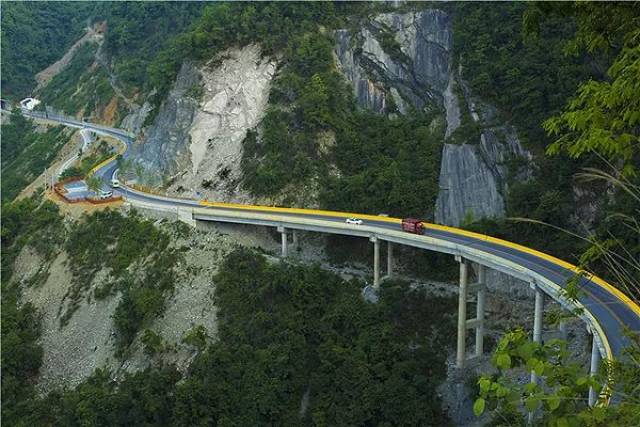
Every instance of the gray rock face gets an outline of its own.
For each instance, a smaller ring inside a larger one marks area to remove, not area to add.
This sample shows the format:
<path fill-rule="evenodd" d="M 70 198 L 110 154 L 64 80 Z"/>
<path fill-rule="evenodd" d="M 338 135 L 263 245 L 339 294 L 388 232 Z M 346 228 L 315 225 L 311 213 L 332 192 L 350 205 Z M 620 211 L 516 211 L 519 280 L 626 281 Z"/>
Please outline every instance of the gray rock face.
<path fill-rule="evenodd" d="M 449 138 L 454 131 L 461 125 L 461 114 L 457 94 L 454 92 L 456 84 L 455 78 L 452 72 L 447 87 L 443 94 L 443 99 L 445 108 L 447 125 L 445 133 L 445 139 Z"/>
<path fill-rule="evenodd" d="M 252 202 L 248 195 L 240 192 L 238 183 L 241 177 L 242 144 L 248 130 L 258 126 L 266 110 L 271 81 L 275 73 L 277 63 L 272 58 L 264 57 L 258 45 L 248 45 L 240 49 L 230 48 L 199 68 L 189 62 L 183 65 L 171 91 L 159 111 L 157 118 L 141 142 L 134 147 L 134 157 L 146 172 L 141 181 L 151 185 L 164 184 L 168 195 L 191 196 L 238 202 Z M 145 117 L 132 116 L 126 120 L 128 125 L 134 126 Z"/>
<path fill-rule="evenodd" d="M 483 130 L 479 144 L 445 144 L 443 149 L 439 179 L 440 189 L 436 203 L 435 222 L 455 226 L 460 225 L 468 214 L 473 219 L 504 216 L 508 174 L 509 170 L 508 161 L 517 158 L 524 158 L 530 161 L 533 156 L 523 149 L 512 126 L 502 126 Z M 515 179 L 526 180 L 531 177 L 532 169 L 528 167 L 519 172 Z"/>
<path fill-rule="evenodd" d="M 120 127 L 132 133 L 137 134 L 141 132 L 143 125 L 147 116 L 152 110 L 152 106 L 146 100 L 142 106 L 136 105 L 132 106 L 130 109 L 131 112 L 124 117 L 120 123 Z"/>
<path fill-rule="evenodd" d="M 439 108 L 443 106 L 443 95 L 450 81 L 452 37 L 450 19 L 448 15 L 440 10 L 429 9 L 424 11 L 401 14 L 391 13 L 379 15 L 368 25 L 356 34 L 351 34 L 346 30 L 337 30 L 336 35 L 337 40 L 336 53 L 339 67 L 353 86 L 355 95 L 360 106 L 382 113 L 389 107 L 389 101 L 391 97 L 399 112 L 405 112 L 407 103 L 418 109 Z"/>
<path fill-rule="evenodd" d="M 404 114 L 411 108 L 444 110 L 447 125 L 444 137 L 448 139 L 462 123 L 461 109 L 467 109 L 471 117 L 482 129 L 480 141 L 466 141 L 462 145 L 444 144 L 439 182 L 441 189 L 436 204 L 435 221 L 450 225 L 459 225 L 468 213 L 473 219 L 504 216 L 508 174 L 508 160 L 519 156 L 531 161 L 531 155 L 521 147 L 514 127 L 499 122 L 497 110 L 472 94 L 460 78 L 460 70 L 452 70 L 453 36 L 450 17 L 444 12 L 434 8 L 417 12 L 380 14 L 355 34 L 343 29 L 336 32 L 337 45 L 335 50 L 338 66 L 352 86 L 358 103 L 361 107 L 380 113 L 389 113 L 393 104 L 399 113 Z M 520 172 L 518 179 L 528 179 L 532 171 L 528 169 Z M 464 96 L 464 105 L 460 105 L 459 92 Z"/>
<path fill-rule="evenodd" d="M 240 49 L 228 49 L 219 64 L 213 62 L 199 69 L 203 84 L 202 95 L 189 132 L 190 167 L 176 178 L 167 191 L 180 195 L 181 188 L 195 190 L 203 197 L 218 200 L 225 200 L 237 202 L 252 202 L 250 195 L 240 192 L 239 183 L 242 177 L 241 164 L 243 153 L 243 142 L 249 129 L 253 129 L 258 126 L 266 111 L 271 81 L 275 73 L 276 63 L 273 59 L 262 56 L 258 45 L 250 45 Z"/>
<path fill-rule="evenodd" d="M 199 103 L 194 99 L 186 96 L 187 91 L 193 87 L 201 84 L 199 74 L 195 66 L 189 63 L 184 63 L 179 73 L 173 87 L 162 106 L 154 123 L 149 129 L 141 143 L 134 145 L 132 155 L 136 160 L 148 172 L 144 180 L 153 184 L 158 184 L 166 177 L 171 176 L 183 169 L 185 162 L 190 156 L 188 145 L 190 128 Z"/>

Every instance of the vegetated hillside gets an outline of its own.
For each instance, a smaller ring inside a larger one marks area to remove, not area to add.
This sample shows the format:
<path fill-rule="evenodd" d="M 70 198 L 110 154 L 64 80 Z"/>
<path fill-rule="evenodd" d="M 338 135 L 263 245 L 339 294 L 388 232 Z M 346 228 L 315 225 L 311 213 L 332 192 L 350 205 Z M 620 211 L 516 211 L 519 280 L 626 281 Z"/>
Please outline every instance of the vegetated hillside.
<path fill-rule="evenodd" d="M 181 32 L 204 7 L 202 2 L 145 3 L 119 2 L 77 2 L 72 5 L 57 3 L 46 5 L 8 3 L 3 9 L 3 40 L 2 44 L 3 70 L 2 84 L 4 96 L 16 101 L 32 93 L 36 86 L 35 75 L 60 59 L 73 44 L 82 37 L 86 27 L 103 23 L 99 30 L 105 33 L 105 42 L 85 44 L 71 56 L 70 61 L 43 91 L 39 90 L 35 95 L 42 98 L 49 106 L 71 115 L 82 113 L 88 118 L 109 123 L 119 122 L 135 104 L 137 97 L 144 88 L 146 96 L 151 90 L 145 77 L 147 65 L 173 36 Z"/>
<path fill-rule="evenodd" d="M 8 121 L 0 127 L 2 135 L 1 145 L 2 153 L 2 183 L 1 188 L 3 204 L 14 199 L 17 195 L 48 167 L 57 156 L 61 148 L 70 140 L 71 132 L 62 126 L 39 129 L 32 121 L 23 117 L 17 110 L 10 117 Z"/>
<path fill-rule="evenodd" d="M 581 166 L 602 164 L 596 158 L 543 157 L 548 142 L 538 124 L 561 107 L 577 86 L 602 59 L 561 57 L 561 50 L 573 37 L 573 21 L 565 16 L 544 23 L 536 40 L 522 34 L 522 4 L 468 5 L 431 5 L 251 3 L 215 4 L 203 8 L 179 4 L 104 3 L 107 30 L 103 47 L 89 45 L 42 93 L 56 107 L 101 116 L 115 98 L 118 112 L 109 119 L 132 129 L 146 128 L 142 144 L 163 144 L 148 150 L 166 156 L 185 155 L 182 169 L 193 168 L 193 150 L 215 150 L 220 133 L 189 141 L 192 119 L 183 115 L 183 140 L 154 137 L 175 124 L 174 113 L 188 111 L 195 116 L 222 109 L 235 115 L 240 101 L 207 92 L 196 81 L 224 73 L 239 62 L 238 52 L 259 53 L 249 68 L 277 62 L 279 68 L 270 80 L 268 108 L 233 130 L 243 137 L 240 181 L 219 163 L 198 183 L 198 174 L 190 178 L 199 192 L 220 184 L 280 203 L 437 218 L 437 200 L 450 191 L 455 220 L 469 228 L 528 244 L 571 261 L 585 248 L 567 235 L 532 224 L 477 217 L 484 215 L 526 216 L 575 231 L 594 230 L 604 244 L 586 253 L 586 262 L 601 255 L 598 249 L 622 246 L 633 262 L 640 252 L 633 225 L 639 211 L 634 191 L 617 192 L 605 184 L 590 191 L 572 178 Z M 361 284 L 344 281 L 317 268 L 286 265 L 243 250 L 230 255 L 214 277 L 210 266 L 232 252 L 233 238 L 188 232 L 172 225 L 158 227 L 141 218 L 101 212 L 77 222 L 61 220 L 55 207 L 36 198 L 3 205 L 3 367 L 3 417 L 37 425 L 145 423 L 165 424 L 230 423 L 242 415 L 241 424 L 289 424 L 428 423 L 427 416 L 446 424 L 433 388 L 443 376 L 442 349 L 450 323 L 433 310 L 452 303 L 407 291 L 405 284 L 389 282 L 377 307 L 365 304 L 357 294 Z M 444 64 L 433 82 L 411 77 L 425 51 L 417 47 L 422 37 L 436 45 L 429 55 Z M 7 145 L 9 159 L 23 158 L 36 169 L 40 152 Z M 45 389 L 64 383 L 79 387 L 33 398 L 35 377 Z M 488 187 L 494 197 L 477 205 L 470 194 Z M 161 184 L 178 192 L 180 177 L 170 176 Z M 219 319 L 218 331 L 201 327 L 205 319 Z M 612 276 L 606 259 L 590 265 Z M 335 238 L 349 260 L 357 252 Z M 148 38 L 142 28 L 138 23 L 157 29 Z M 5 191 L 5 147 L 3 139 L 3 199 Z M 428 323 L 437 323 L 443 329 L 425 330 Z M 211 284 L 216 283 L 215 301 L 210 299 Z M 429 99 L 412 96 L 424 89 Z M 197 129 L 209 128 L 200 120 Z"/>
<path fill-rule="evenodd" d="M 172 192 L 192 190 L 205 197 L 246 202 L 246 195 L 268 202 L 433 218 L 446 223 L 459 224 L 487 217 L 509 216 L 530 208 L 519 202 L 534 189 L 559 188 L 555 194 L 540 192 L 535 201 L 541 206 L 554 199 L 537 219 L 562 218 L 562 225 L 573 228 L 579 215 L 593 203 L 594 195 L 583 188 L 575 191 L 571 177 L 581 164 L 561 157 L 549 160 L 540 155 L 548 141 L 542 138 L 541 119 L 560 108 L 578 84 L 592 72 L 587 59 L 562 56 L 562 49 L 573 33 L 572 20 L 562 17 L 546 24 L 537 39 L 522 34 L 524 4 L 493 5 L 485 10 L 481 5 L 450 5 L 440 12 L 424 4 L 406 5 L 399 8 L 367 5 L 348 7 L 319 4 L 310 9 L 294 3 L 284 5 L 214 4 L 149 65 L 150 82 L 158 89 L 151 112 L 142 117 L 149 126 L 140 146 L 140 162 L 150 183 L 166 187 Z M 208 77 L 234 70 L 235 47 L 256 43 L 262 54 L 277 61 L 277 71 L 270 83 L 269 103 L 263 111 L 247 107 L 242 97 L 226 98 L 220 94 L 230 91 L 224 85 L 214 90 L 190 90 Z M 421 37 L 431 38 L 430 31 L 445 35 L 439 52 L 420 47 Z M 538 248 L 552 244 L 561 252 L 571 243 L 557 235 L 543 241 L 531 240 Z M 223 118 L 220 125 L 213 118 L 208 133 L 192 133 L 210 113 Z M 208 65 L 191 79 L 182 65 L 191 62 Z M 418 101 L 419 87 L 430 87 L 431 99 Z M 223 119 L 225 112 L 246 119 L 241 125 Z M 224 135 L 247 132 L 241 148 L 234 139 Z M 416 81 L 403 80 L 402 74 L 422 76 Z M 203 151 L 212 161 L 196 163 Z M 242 151 L 241 172 L 238 166 L 238 150 Z M 260 125 L 253 128 L 256 115 L 261 116 Z M 424 71 L 436 66 L 444 69 L 437 72 Z M 156 102 L 167 96 L 163 106 Z"/>
<path fill-rule="evenodd" d="M 10 98 L 16 101 L 30 95 L 36 84 L 35 75 L 60 58 L 65 52 L 83 33 L 96 3 L 88 2 L 76 2 L 72 3 L 58 2 L 39 3 L 25 2 L 4 2 L 2 8 L 1 30 L 2 34 L 2 80 L 3 98 Z"/>
<path fill-rule="evenodd" d="M 9 423 L 32 423 L 37 425 L 82 424 L 91 420 L 98 425 L 151 422 L 161 425 L 190 425 L 207 420 L 218 423 L 233 419 L 243 424 L 283 423 L 348 424 L 385 420 L 420 425 L 433 420 L 446 421 L 434 389 L 446 376 L 445 360 L 454 322 L 454 298 L 427 297 L 423 291 L 411 291 L 404 282 L 387 282 L 379 305 L 368 304 L 360 297 L 361 281 L 346 281 L 317 267 L 296 266 L 266 258 L 248 249 L 231 250 L 238 240 L 208 232 L 198 232 L 168 224 L 158 228 L 150 221 L 109 211 L 92 214 L 77 222 L 63 221 L 54 204 L 30 198 L 4 206 L 3 229 L 3 419 Z M 34 397 L 34 379 L 48 382 L 45 392 L 61 384 L 79 384 L 75 389 Z M 211 268 L 224 259 L 214 276 Z M 102 368 L 86 379 L 93 366 Z M 19 354 L 24 364 L 12 363 Z M 18 298 L 29 303 L 17 305 Z"/>
<path fill-rule="evenodd" d="M 87 45 L 75 55 L 71 65 L 42 90 L 42 98 L 58 108 L 118 124 L 135 131 L 144 130 L 137 155 L 144 175 L 138 178 L 177 194 L 188 190 L 206 197 L 239 201 L 259 201 L 399 215 L 415 215 L 456 225 L 486 217 L 508 216 L 523 210 L 518 201 L 528 189 L 561 186 L 558 195 L 538 196 L 539 204 L 554 196 L 556 212 L 545 217 L 564 218 L 563 226 L 574 226 L 573 207 L 591 205 L 593 197 L 585 190 L 577 201 L 569 177 L 578 167 L 561 158 L 551 162 L 539 155 L 546 144 L 540 123 L 544 116 L 558 110 L 580 81 L 592 73 L 587 59 L 562 56 L 562 49 L 575 29 L 570 19 L 558 18 L 545 24 L 537 39 L 522 33 L 524 5 L 442 5 L 441 10 L 425 4 L 408 4 L 397 7 L 381 4 L 224 3 L 202 6 L 191 4 L 120 4 L 99 8 L 92 18 L 106 21 L 105 40 L 101 47 Z M 259 85 L 260 73 L 251 74 L 242 61 L 233 66 L 236 50 L 251 45 L 277 66 L 275 74 Z M 243 78 L 243 93 L 269 91 L 269 104 L 241 98 L 247 95 L 222 96 L 232 90 L 233 78 L 221 83 L 217 76 L 234 74 Z M 213 77 L 218 86 L 198 89 Z M 185 65 L 198 71 L 178 73 Z"/>

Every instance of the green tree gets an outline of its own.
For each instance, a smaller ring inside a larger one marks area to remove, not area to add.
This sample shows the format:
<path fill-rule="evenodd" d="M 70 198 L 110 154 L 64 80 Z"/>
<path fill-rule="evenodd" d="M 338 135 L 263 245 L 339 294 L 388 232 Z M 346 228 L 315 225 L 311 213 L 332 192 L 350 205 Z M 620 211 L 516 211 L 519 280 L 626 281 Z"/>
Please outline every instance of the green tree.
<path fill-rule="evenodd" d="M 590 81 L 580 86 L 576 98 L 572 100 L 561 114 L 546 121 L 544 126 L 548 133 L 559 138 L 546 150 L 550 154 L 556 154 L 565 149 L 573 157 L 578 157 L 588 153 L 597 153 L 614 165 L 621 167 L 622 173 L 628 176 L 635 173 L 640 155 L 640 134 L 638 130 L 640 122 L 640 50 L 640 29 L 625 36 L 624 47 L 608 71 L 609 81 Z"/>
<path fill-rule="evenodd" d="M 630 336 L 631 345 L 626 349 L 622 358 L 612 363 L 604 363 L 599 375 L 590 376 L 584 367 L 572 361 L 565 341 L 554 340 L 541 344 L 530 341 L 528 334 L 520 328 L 503 335 L 492 358 L 492 362 L 499 372 L 496 376 L 482 376 L 478 381 L 479 395 L 474 404 L 474 412 L 478 417 L 486 410 L 492 410 L 493 419 L 500 425 L 525 425 L 524 413 L 536 414 L 535 425 L 563 426 L 627 426 L 634 425 L 640 412 L 640 398 L 637 393 L 637 386 L 640 382 L 640 365 L 637 360 L 640 355 L 640 335 L 634 334 Z M 609 399 L 602 393 L 600 404 L 589 408 L 587 396 L 590 386 L 598 392 L 610 379 L 616 403 L 608 406 L 603 399 Z M 517 380 L 517 376 L 534 371 L 541 383 L 528 382 L 523 384 Z"/>
<path fill-rule="evenodd" d="M 580 54 L 584 51 L 599 58 L 612 58 L 606 76 L 585 82 L 578 89 L 575 96 L 561 113 L 545 121 L 543 128 L 557 139 L 546 151 L 552 155 L 564 150 L 574 158 L 589 153 L 595 153 L 609 162 L 628 176 L 634 174 L 639 160 L 640 133 L 637 128 L 640 121 L 640 67 L 640 31 L 638 27 L 640 12 L 635 4 L 621 2 L 606 4 L 574 2 L 561 5 L 537 5 L 529 10 L 528 30 L 535 33 L 539 22 L 554 14 L 573 16 L 577 23 L 576 36 L 567 43 L 566 51 L 574 55 Z"/>
<path fill-rule="evenodd" d="M 85 178 L 85 182 L 89 190 L 94 192 L 94 193 L 98 194 L 102 187 L 103 182 L 100 178 L 94 175 L 92 175 Z"/>
<path fill-rule="evenodd" d="M 328 106 L 329 97 L 327 93 L 327 87 L 319 74 L 314 74 L 307 85 L 303 89 L 298 104 L 301 111 L 302 119 L 311 130 L 321 129 L 327 126 L 331 116 Z"/>

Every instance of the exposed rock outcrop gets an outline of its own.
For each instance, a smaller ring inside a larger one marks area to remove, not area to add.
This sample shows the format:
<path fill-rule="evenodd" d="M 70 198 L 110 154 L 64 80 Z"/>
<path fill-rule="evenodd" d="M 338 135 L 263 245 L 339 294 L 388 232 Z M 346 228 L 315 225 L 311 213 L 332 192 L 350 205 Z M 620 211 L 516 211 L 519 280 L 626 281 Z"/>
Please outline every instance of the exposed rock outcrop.
<path fill-rule="evenodd" d="M 346 30 L 340 30 L 336 32 L 337 43 L 336 54 L 340 68 L 351 83 L 359 105 L 377 112 L 386 112 L 393 103 L 401 113 L 407 110 L 405 104 L 413 105 L 416 109 L 430 109 L 443 107 L 443 95 L 449 83 L 451 67 L 452 32 L 449 15 L 437 9 L 428 9 L 423 11 L 402 14 L 394 13 L 381 14 L 356 34 L 352 34 Z"/>
<path fill-rule="evenodd" d="M 336 32 L 337 45 L 335 51 L 338 64 L 348 81 L 352 83 L 355 96 L 361 107 L 380 113 L 397 112 L 404 115 L 409 108 L 443 111 L 447 124 L 444 138 L 449 139 L 463 122 L 462 109 L 468 110 L 467 119 L 471 118 L 481 130 L 479 140 L 461 141 L 465 144 L 445 144 L 442 156 L 440 178 L 441 190 L 437 200 L 435 218 L 437 222 L 452 225 L 459 225 L 468 213 L 473 218 L 504 216 L 505 200 L 510 160 L 519 156 L 531 161 L 531 155 L 520 146 L 515 128 L 499 121 L 497 110 L 473 95 L 460 79 L 460 70 L 453 70 L 453 35 L 450 17 L 441 10 L 427 9 L 419 12 L 381 14 L 355 34 L 343 29 Z M 532 171 L 526 167 L 517 178 L 526 179 Z M 463 97 L 465 101 L 462 106 L 459 100 Z"/>
<path fill-rule="evenodd" d="M 121 298 L 120 291 L 99 300 L 93 292 L 114 280 L 108 269 L 101 269 L 86 284 L 85 296 L 77 300 L 77 308 L 66 324 L 61 325 L 60 320 L 71 303 L 68 296 L 75 279 L 69 265 L 69 258 L 63 250 L 51 260 L 44 259 L 30 245 L 23 248 L 15 262 L 12 283 L 22 287 L 22 302 L 31 302 L 42 316 L 42 333 L 39 343 L 43 348 L 43 362 L 36 380 L 37 391 L 44 393 L 64 387 L 73 388 L 98 369 L 108 368 L 114 377 L 144 369 L 157 363 L 171 363 L 184 372 L 193 360 L 195 349 L 182 340 L 195 325 L 204 326 L 209 336 L 214 339 L 217 334 L 217 308 L 213 303 L 212 297 L 215 284 L 211 277 L 227 255 L 238 246 L 259 247 L 266 251 L 275 252 L 278 245 L 265 229 L 209 226 L 206 231 L 191 229 L 181 232 L 181 227 L 165 220 L 158 220 L 156 226 L 171 236 L 172 248 L 186 248 L 185 261 L 178 266 L 174 292 L 167 298 L 163 313 L 145 326 L 158 334 L 163 339 L 164 351 L 153 358 L 145 354 L 141 331 L 122 357 L 116 355 L 116 338 L 117 330 L 113 316 Z M 129 267 L 132 276 L 147 269 L 148 263 L 144 260 Z M 158 212 L 150 215 L 162 217 Z"/>
<path fill-rule="evenodd" d="M 453 73 L 449 76 L 449 81 L 446 89 L 443 94 L 443 99 L 446 115 L 446 121 L 447 125 L 445 133 L 445 139 L 449 138 L 452 134 L 461 124 L 461 113 L 457 95 L 455 91 L 457 83 Z"/>
<path fill-rule="evenodd" d="M 161 107 L 153 126 L 150 127 L 141 143 L 134 145 L 131 156 L 146 170 L 146 175 L 142 177 L 145 182 L 157 184 L 163 182 L 166 177 L 173 175 L 185 168 L 189 160 L 188 150 L 190 129 L 198 104 L 196 100 L 186 95 L 187 91 L 192 87 L 197 87 L 201 84 L 199 73 L 192 63 L 184 63 L 179 72 L 175 83 Z"/>
<path fill-rule="evenodd" d="M 140 134 L 144 125 L 146 118 L 153 108 L 149 102 L 145 101 L 142 106 L 136 105 L 128 106 L 131 112 L 124 117 L 121 122 L 119 127 L 120 127 L 134 134 Z"/>
<path fill-rule="evenodd" d="M 257 127 L 266 109 L 271 80 L 275 73 L 276 63 L 271 58 L 262 57 L 258 46 L 251 45 L 240 49 L 230 49 L 200 69 L 188 62 L 183 65 L 174 86 L 162 107 L 154 124 L 149 130 L 143 142 L 136 147 L 136 156 L 150 175 L 145 179 L 155 184 L 169 182 L 168 193 L 180 194 L 186 191 L 197 193 L 203 197 L 239 201 L 247 200 L 247 196 L 240 193 L 238 182 L 241 176 L 240 163 L 242 155 L 242 143 L 248 130 Z"/>
<path fill-rule="evenodd" d="M 439 181 L 440 191 L 436 202 L 435 221 L 444 224 L 458 226 L 467 218 L 473 220 L 488 217 L 498 218 L 504 216 L 506 207 L 505 203 L 509 178 L 517 180 L 529 180 L 532 175 L 532 155 L 521 146 L 515 127 L 508 124 L 501 124 L 498 119 L 498 113 L 495 108 L 472 96 L 467 88 L 463 85 L 466 106 L 473 121 L 481 127 L 480 141 L 467 141 L 462 145 L 446 143 L 443 148 Z M 524 159 L 524 163 L 517 161 Z"/>

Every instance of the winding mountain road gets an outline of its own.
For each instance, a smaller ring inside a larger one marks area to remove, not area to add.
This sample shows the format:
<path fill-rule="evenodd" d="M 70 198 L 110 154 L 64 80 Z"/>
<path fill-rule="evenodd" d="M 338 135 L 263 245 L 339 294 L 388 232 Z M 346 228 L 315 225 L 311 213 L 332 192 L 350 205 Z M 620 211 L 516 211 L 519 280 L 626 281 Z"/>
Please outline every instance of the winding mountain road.
<path fill-rule="evenodd" d="M 447 253 L 497 270 L 523 280 L 540 289 L 568 309 L 582 308 L 583 312 L 580 316 L 587 324 L 594 337 L 601 357 L 610 359 L 621 354 L 627 342 L 623 332 L 625 328 L 640 333 L 640 307 L 618 289 L 599 278 L 584 272 L 579 276 L 580 294 L 578 301 L 567 300 L 562 291 L 568 281 L 581 271 L 577 267 L 547 254 L 509 242 L 455 228 L 425 223 L 424 235 L 415 235 L 401 231 L 401 219 L 353 213 L 302 209 L 244 205 L 172 198 L 149 194 L 129 188 L 115 190 L 133 205 L 148 208 L 186 214 L 193 220 L 226 222 L 276 226 L 282 229 L 315 231 L 369 238 Z M 120 139 L 128 149 L 134 137 L 126 131 L 68 119 L 47 117 L 48 120 L 79 128 L 88 128 L 98 133 Z M 114 157 L 100 166 L 95 173 L 108 183 L 117 166 Z M 363 220 L 363 225 L 344 224 L 347 217 L 357 217 Z"/>

